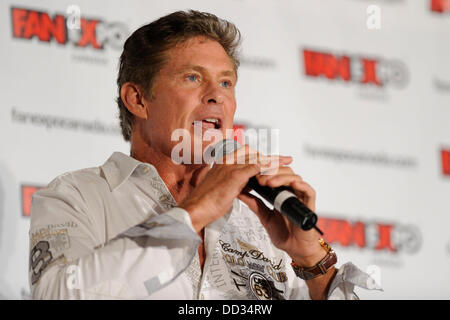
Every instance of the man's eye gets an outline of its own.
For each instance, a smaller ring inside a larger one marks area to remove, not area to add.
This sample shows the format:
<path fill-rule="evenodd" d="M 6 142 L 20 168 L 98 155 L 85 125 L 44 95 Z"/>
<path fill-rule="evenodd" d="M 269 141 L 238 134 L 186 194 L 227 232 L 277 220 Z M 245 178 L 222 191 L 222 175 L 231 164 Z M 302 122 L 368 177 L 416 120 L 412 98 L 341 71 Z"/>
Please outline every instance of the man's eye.
<path fill-rule="evenodd" d="M 229 81 L 222 81 L 221 84 L 222 87 L 227 88 L 231 87 L 232 85 L 233 84 Z"/>
<path fill-rule="evenodd" d="M 198 80 L 198 76 L 196 75 L 189 75 L 186 77 L 189 81 L 196 82 Z"/>

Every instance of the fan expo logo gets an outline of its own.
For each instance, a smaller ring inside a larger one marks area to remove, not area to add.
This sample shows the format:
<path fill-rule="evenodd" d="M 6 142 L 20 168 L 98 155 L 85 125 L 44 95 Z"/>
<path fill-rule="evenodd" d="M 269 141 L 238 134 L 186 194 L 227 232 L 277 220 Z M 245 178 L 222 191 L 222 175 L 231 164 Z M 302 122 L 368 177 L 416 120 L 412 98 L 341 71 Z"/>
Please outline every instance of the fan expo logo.
<path fill-rule="evenodd" d="M 442 170 L 442 174 L 445 176 L 450 176 L 450 149 L 447 150 L 443 149 L 441 151 Z"/>
<path fill-rule="evenodd" d="M 351 221 L 344 219 L 320 217 L 318 222 L 318 226 L 324 233 L 324 239 L 331 244 L 336 244 L 345 247 L 353 247 L 371 250 L 377 252 L 388 252 L 394 254 L 405 253 L 412 254 L 416 253 L 421 249 L 422 239 L 419 229 L 413 225 L 405 225 L 394 223 L 385 223 L 373 221 Z"/>
<path fill-rule="evenodd" d="M 23 39 L 31 39 L 36 38 L 41 42 L 45 42 L 49 43 L 52 41 L 62 45 L 72 44 L 77 47 L 84 48 L 89 48 L 97 50 L 102 50 L 108 47 L 118 50 L 120 50 L 128 34 L 128 29 L 126 25 L 120 22 L 108 22 L 101 19 L 90 19 L 81 15 L 79 7 L 72 7 L 73 10 L 66 14 L 59 14 L 57 13 L 52 16 L 49 12 L 17 7 L 11 7 L 12 34 L 14 38 Z"/>
<path fill-rule="evenodd" d="M 307 77 L 322 77 L 334 81 L 339 81 L 355 83 L 363 86 L 370 85 L 382 88 L 390 86 L 391 87 L 402 88 L 406 86 L 409 78 L 409 74 L 406 66 L 402 61 L 398 60 L 382 58 L 376 58 L 358 55 L 338 54 L 334 53 L 305 49 L 303 50 L 304 72 Z"/>
<path fill-rule="evenodd" d="M 431 0 L 430 3 L 430 8 L 432 12 L 439 13 L 450 13 L 450 0 Z"/>
<path fill-rule="evenodd" d="M 30 185 L 21 185 L 21 198 L 22 212 L 22 216 L 27 217 L 31 216 L 30 215 L 32 198 L 33 194 L 38 190 L 44 186 Z"/>

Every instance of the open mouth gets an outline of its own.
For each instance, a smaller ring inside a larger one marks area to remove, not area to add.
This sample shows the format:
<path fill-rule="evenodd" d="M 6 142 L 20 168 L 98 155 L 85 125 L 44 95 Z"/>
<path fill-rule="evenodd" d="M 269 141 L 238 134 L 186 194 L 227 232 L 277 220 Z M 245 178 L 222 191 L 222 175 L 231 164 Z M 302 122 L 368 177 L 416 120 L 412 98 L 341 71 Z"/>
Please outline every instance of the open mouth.
<path fill-rule="evenodd" d="M 192 123 L 192 125 L 201 125 L 202 128 L 209 129 L 221 129 L 222 125 L 221 120 L 217 118 L 206 118 L 202 120 L 197 120 Z"/>

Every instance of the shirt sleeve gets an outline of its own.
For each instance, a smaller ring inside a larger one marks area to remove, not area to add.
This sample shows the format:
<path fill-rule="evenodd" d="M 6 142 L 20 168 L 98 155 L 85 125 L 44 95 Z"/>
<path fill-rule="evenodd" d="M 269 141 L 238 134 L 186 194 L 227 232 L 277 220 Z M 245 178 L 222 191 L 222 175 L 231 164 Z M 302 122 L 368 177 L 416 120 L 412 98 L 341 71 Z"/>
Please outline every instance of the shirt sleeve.
<path fill-rule="evenodd" d="M 377 284 L 375 280 L 366 273 L 357 268 L 352 262 L 348 262 L 341 266 L 338 271 L 330 287 L 328 295 L 328 300 L 359 300 L 359 298 L 354 291 L 355 286 L 358 287 L 370 290 L 378 290 L 383 291 L 381 287 Z"/>
<path fill-rule="evenodd" d="M 188 213 L 180 208 L 173 208 L 162 214 L 156 215 L 125 231 L 106 243 L 99 243 L 97 232 L 94 228 L 82 195 L 74 184 L 68 183 L 56 178 L 47 188 L 37 191 L 33 197 L 31 212 L 30 241 L 29 278 L 32 299 L 138 299 L 146 297 L 170 284 L 187 268 L 195 255 L 201 240 L 194 230 Z"/>

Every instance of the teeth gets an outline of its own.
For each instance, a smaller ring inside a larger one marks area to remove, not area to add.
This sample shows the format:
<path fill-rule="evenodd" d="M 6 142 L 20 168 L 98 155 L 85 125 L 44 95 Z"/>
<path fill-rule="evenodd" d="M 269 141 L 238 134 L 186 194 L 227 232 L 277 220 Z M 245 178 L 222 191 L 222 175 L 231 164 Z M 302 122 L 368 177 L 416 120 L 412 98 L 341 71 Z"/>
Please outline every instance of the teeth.
<path fill-rule="evenodd" d="M 203 120 L 209 122 L 215 122 L 213 123 L 218 124 L 219 120 L 217 119 L 212 118 L 208 118 Z"/>

